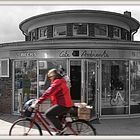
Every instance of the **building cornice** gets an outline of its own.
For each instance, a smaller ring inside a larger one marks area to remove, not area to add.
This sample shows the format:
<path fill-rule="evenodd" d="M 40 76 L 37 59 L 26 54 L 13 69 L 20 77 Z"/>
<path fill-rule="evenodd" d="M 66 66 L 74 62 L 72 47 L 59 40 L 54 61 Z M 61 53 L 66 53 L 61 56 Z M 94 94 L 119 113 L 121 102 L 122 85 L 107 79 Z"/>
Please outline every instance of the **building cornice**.
<path fill-rule="evenodd" d="M 52 49 L 84 49 L 82 48 L 91 49 L 119 49 L 124 50 L 122 49 L 133 50 L 140 50 L 140 41 L 132 41 L 128 42 L 124 41 L 104 40 L 93 40 L 89 39 L 85 40 L 81 39 L 65 40 L 54 40 L 50 39 L 48 40 L 43 41 L 25 42 L 18 42 L 8 43 L 0 44 L 0 51 L 5 50 L 11 51 L 18 50 L 35 50 Z"/>

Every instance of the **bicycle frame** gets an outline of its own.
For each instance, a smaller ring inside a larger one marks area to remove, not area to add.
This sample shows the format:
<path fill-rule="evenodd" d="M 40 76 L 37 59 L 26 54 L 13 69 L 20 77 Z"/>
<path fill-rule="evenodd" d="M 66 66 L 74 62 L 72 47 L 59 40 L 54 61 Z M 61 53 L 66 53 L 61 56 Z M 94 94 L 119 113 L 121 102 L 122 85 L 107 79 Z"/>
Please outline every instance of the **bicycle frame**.
<path fill-rule="evenodd" d="M 50 135 L 53 135 L 51 131 L 52 129 L 54 132 L 58 132 L 59 131 L 55 128 L 50 126 L 52 125 L 49 124 L 49 122 L 47 122 L 47 119 L 43 117 L 43 116 L 39 110 L 39 105 L 37 109 L 35 109 L 35 112 L 33 113 L 35 113 L 31 120 L 32 120 L 32 123 L 30 125 L 30 129 L 27 131 L 29 132 L 32 127 L 35 121 L 36 122 L 38 123 L 38 121 L 40 125 L 41 124 Z M 74 135 L 78 135 L 77 132 L 74 132 L 76 131 L 72 129 L 74 128 L 70 128 L 72 127 L 68 124 L 67 125 L 67 127 L 72 131 Z M 66 124 L 67 122 L 66 121 L 63 117 L 61 123 Z"/>
<path fill-rule="evenodd" d="M 54 132 L 57 132 L 57 129 L 52 127 L 51 126 L 47 121 L 46 118 L 45 119 L 41 113 L 40 111 L 39 113 L 39 108 L 35 110 L 35 113 L 32 119 L 32 123 L 30 127 L 31 129 L 33 124 L 37 119 L 37 123 L 38 121 L 39 123 L 40 124 L 44 127 L 46 131 L 49 131 L 47 132 L 51 135 L 53 135 L 51 131 L 50 132 L 51 128 Z M 30 131 L 30 130 L 29 129 L 29 131 Z"/>

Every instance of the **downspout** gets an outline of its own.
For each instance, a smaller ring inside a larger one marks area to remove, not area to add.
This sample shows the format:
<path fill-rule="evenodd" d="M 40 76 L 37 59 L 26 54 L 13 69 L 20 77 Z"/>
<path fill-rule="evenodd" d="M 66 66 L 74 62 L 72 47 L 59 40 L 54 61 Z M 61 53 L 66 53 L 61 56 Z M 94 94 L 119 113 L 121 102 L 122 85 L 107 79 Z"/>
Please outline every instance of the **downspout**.
<path fill-rule="evenodd" d="M 131 41 L 134 41 L 134 34 L 138 31 L 136 30 L 132 33 L 131 37 Z"/>

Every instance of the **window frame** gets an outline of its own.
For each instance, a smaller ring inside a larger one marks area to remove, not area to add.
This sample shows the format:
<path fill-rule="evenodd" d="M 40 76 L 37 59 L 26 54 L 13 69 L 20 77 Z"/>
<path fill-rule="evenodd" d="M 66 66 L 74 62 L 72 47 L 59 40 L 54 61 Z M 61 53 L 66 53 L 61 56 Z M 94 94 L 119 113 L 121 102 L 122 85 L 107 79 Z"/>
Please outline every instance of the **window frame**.
<path fill-rule="evenodd" d="M 104 24 L 94 24 L 94 33 L 95 37 L 100 37 L 105 38 L 103 37 L 108 37 L 108 25 Z M 96 25 L 101 26 L 105 26 L 106 28 L 106 34 L 104 35 L 100 34 L 96 34 Z"/>
<path fill-rule="evenodd" d="M 36 34 L 35 29 L 31 31 L 31 41 L 35 41 L 36 39 Z"/>
<path fill-rule="evenodd" d="M 45 27 L 41 27 L 38 29 L 39 37 L 38 35 L 39 39 L 43 39 L 49 37 L 47 36 L 48 28 L 47 26 L 43 26 Z"/>
<path fill-rule="evenodd" d="M 53 25 L 53 36 L 54 38 L 65 37 L 67 36 L 67 25 L 66 24 L 63 24 L 59 25 Z M 55 29 L 58 27 L 59 28 L 60 27 L 64 27 L 65 29 L 65 34 L 64 35 L 60 35 L 55 33 Z"/>
<path fill-rule="evenodd" d="M 116 26 L 113 26 L 113 38 L 117 39 L 121 39 L 121 28 Z M 119 36 L 115 36 L 115 30 L 114 32 L 115 29 L 119 30 Z"/>
<path fill-rule="evenodd" d="M 0 59 L 0 77 L 9 77 L 9 58 L 5 59 Z M 3 69 L 2 71 L 3 68 L 2 65 L 2 61 L 7 61 L 7 62 L 6 66 L 7 64 L 6 69 L 7 67 L 6 72 L 8 74 L 3 75 L 2 73 Z"/>
<path fill-rule="evenodd" d="M 88 24 L 89 23 L 73 23 L 73 36 L 88 36 L 89 34 L 89 33 L 88 27 L 89 29 Z M 88 33 L 84 34 L 76 34 L 76 32 L 74 32 L 74 26 L 77 24 L 77 25 L 80 24 L 78 25 L 86 24 L 86 32 Z"/>

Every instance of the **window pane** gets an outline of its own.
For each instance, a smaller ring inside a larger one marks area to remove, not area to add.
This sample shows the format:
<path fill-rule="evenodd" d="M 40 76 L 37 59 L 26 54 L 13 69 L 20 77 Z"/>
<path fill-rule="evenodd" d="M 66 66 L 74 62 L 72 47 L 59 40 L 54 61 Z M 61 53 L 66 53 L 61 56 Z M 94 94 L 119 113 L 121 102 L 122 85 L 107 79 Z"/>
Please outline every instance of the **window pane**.
<path fill-rule="evenodd" d="M 31 41 L 35 41 L 36 39 L 36 34 L 34 29 L 32 32 L 31 30 Z"/>
<path fill-rule="evenodd" d="M 73 35 L 87 35 L 87 24 L 74 24 L 73 31 Z"/>
<path fill-rule="evenodd" d="M 113 37 L 115 37 L 120 38 L 121 36 L 121 32 L 120 28 L 116 27 L 113 27 Z"/>
<path fill-rule="evenodd" d="M 36 60 L 20 60 L 18 61 L 14 61 L 14 67 L 15 65 L 14 69 L 15 75 L 14 82 L 15 80 L 14 87 L 14 111 L 20 111 L 22 108 L 23 103 L 24 103 L 28 100 L 33 98 L 37 98 L 37 64 Z"/>
<path fill-rule="evenodd" d="M 113 115 L 128 114 L 129 112 L 128 104 L 129 102 L 129 80 L 128 82 L 129 76 L 129 65 L 128 61 L 118 60 L 113 60 L 111 61 L 102 61 L 102 100 L 101 104 L 102 108 L 102 115 Z"/>
<path fill-rule="evenodd" d="M 66 25 L 62 25 L 60 26 L 54 26 L 54 37 L 66 36 Z"/>
<path fill-rule="evenodd" d="M 130 72 L 131 81 L 131 85 L 130 88 L 131 86 L 130 103 L 130 112 L 131 114 L 140 113 L 140 61 L 132 61 L 134 60 L 130 61 L 130 70 L 131 74 Z"/>
<path fill-rule="evenodd" d="M 39 29 L 39 38 L 47 37 L 47 27 L 43 27 Z"/>
<path fill-rule="evenodd" d="M 95 35 L 103 36 L 107 36 L 107 26 L 106 25 L 96 24 L 95 27 Z"/>
<path fill-rule="evenodd" d="M 0 67 L 1 65 L 0 77 L 8 77 L 9 75 L 9 60 L 5 59 L 7 60 L 0 60 L 1 64 Z"/>
<path fill-rule="evenodd" d="M 7 60 L 3 61 L 1 61 L 1 65 L 2 69 L 1 74 L 3 75 L 7 75 L 8 74 L 7 70 L 8 68 L 7 64 Z"/>

